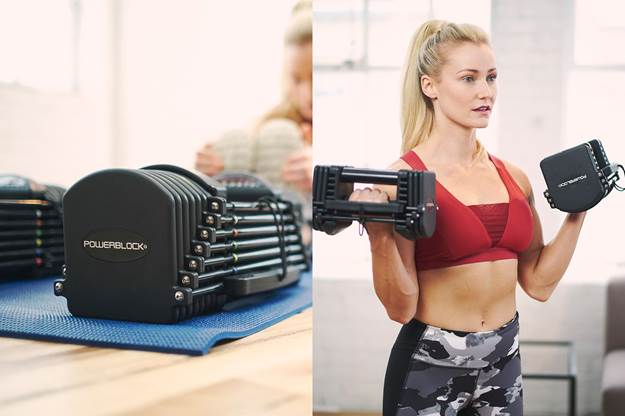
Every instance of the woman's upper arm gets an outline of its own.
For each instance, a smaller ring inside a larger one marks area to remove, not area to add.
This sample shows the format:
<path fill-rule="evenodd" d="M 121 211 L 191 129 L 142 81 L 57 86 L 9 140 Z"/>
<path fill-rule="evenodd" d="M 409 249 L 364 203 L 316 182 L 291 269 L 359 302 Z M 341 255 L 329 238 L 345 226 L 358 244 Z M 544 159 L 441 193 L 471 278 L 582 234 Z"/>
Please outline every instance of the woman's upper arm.
<path fill-rule="evenodd" d="M 533 219 L 533 237 L 528 247 L 523 252 L 519 253 L 518 264 L 519 274 L 519 278 L 522 282 L 524 276 L 528 273 L 533 272 L 535 266 L 540 252 L 544 246 L 542 228 L 539 216 L 536 210 L 533 190 L 530 182 L 526 174 L 518 167 L 506 161 L 505 163 L 508 170 L 523 192 L 529 204 Z"/>

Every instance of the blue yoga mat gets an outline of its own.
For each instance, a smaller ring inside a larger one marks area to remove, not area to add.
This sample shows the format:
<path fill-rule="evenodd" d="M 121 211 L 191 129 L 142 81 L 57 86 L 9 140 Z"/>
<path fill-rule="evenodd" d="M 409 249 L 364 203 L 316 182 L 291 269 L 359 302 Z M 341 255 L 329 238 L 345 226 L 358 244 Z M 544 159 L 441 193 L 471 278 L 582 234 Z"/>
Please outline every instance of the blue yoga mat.
<path fill-rule="evenodd" d="M 195 355 L 204 355 L 219 340 L 245 337 L 270 326 L 311 306 L 312 302 L 311 283 L 311 273 L 303 273 L 299 284 L 255 296 L 246 301 L 226 305 L 226 310 L 213 314 L 198 317 L 175 324 L 153 324 L 75 317 L 68 312 L 66 298 L 54 296 L 52 288 L 54 278 L 16 281 L 0 284 L 0 336 L 55 341 L 87 345 Z"/>

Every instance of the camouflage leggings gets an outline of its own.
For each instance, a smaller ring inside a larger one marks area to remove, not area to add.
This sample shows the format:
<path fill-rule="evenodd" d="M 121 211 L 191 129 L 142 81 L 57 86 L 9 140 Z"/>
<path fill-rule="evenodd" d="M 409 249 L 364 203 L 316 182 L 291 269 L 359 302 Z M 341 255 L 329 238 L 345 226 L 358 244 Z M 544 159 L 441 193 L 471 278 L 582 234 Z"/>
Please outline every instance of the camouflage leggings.
<path fill-rule="evenodd" d="M 518 313 L 510 322 L 493 331 L 475 332 L 452 331 L 439 328 L 414 320 L 403 326 L 392 349 L 386 373 L 384 391 L 384 416 L 419 416 L 494 415 L 517 416 L 523 415 L 521 365 L 518 344 Z"/>

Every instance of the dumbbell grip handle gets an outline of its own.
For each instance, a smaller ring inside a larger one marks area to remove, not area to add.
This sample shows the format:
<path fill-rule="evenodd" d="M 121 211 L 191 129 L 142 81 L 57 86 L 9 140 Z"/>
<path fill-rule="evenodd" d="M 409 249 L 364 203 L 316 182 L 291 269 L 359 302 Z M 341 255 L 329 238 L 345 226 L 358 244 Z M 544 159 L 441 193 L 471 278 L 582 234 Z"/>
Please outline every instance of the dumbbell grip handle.
<path fill-rule="evenodd" d="M 393 202 L 387 203 L 366 202 L 335 200 L 327 200 L 324 207 L 328 210 L 339 210 L 346 213 L 361 214 L 385 215 L 400 214 L 404 213 L 404 208 L 398 204 Z"/>
<path fill-rule="evenodd" d="M 610 179 L 615 175 L 618 180 L 618 174 L 619 166 L 617 163 L 613 163 L 608 165 L 601 169 L 602 174 L 607 178 Z"/>
<path fill-rule="evenodd" d="M 369 183 L 393 185 L 397 185 L 398 177 L 398 172 L 389 170 L 375 170 L 352 168 L 346 168 L 348 167 L 342 169 L 340 177 L 340 182 L 363 183 Z"/>

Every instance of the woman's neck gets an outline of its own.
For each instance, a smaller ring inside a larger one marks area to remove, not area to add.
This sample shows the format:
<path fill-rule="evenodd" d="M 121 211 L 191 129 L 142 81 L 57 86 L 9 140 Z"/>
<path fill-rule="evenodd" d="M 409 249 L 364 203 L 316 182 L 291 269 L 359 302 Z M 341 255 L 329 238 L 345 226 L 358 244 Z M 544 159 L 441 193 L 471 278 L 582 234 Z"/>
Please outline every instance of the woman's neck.
<path fill-rule="evenodd" d="M 474 157 L 477 144 L 475 129 L 464 127 L 450 121 L 446 123 L 435 123 L 431 132 L 427 140 L 423 143 L 423 147 L 426 152 L 431 155 L 436 155 L 436 162 L 448 165 L 453 164 L 470 167 L 475 163 Z"/>

